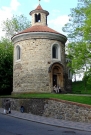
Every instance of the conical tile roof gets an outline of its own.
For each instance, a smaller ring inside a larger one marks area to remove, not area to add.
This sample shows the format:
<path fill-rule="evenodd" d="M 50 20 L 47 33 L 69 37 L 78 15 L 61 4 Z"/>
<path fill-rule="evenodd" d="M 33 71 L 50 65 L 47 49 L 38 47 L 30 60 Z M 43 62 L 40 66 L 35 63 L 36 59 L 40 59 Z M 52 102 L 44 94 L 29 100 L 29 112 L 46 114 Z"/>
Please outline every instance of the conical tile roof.
<path fill-rule="evenodd" d="M 43 10 L 43 9 L 40 4 L 39 4 L 35 10 Z"/>
<path fill-rule="evenodd" d="M 35 25 L 31 27 L 30 27 L 19 33 L 18 34 L 26 33 L 33 32 L 48 32 L 53 33 L 60 34 L 60 33 L 52 29 L 47 26 L 39 25 Z"/>

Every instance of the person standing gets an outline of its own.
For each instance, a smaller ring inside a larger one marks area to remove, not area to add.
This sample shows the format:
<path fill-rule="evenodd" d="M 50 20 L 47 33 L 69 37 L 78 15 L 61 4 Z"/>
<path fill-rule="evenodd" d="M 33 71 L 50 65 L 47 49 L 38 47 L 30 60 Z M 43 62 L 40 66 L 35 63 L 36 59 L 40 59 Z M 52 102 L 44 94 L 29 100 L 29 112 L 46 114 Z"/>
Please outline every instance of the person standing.
<path fill-rule="evenodd" d="M 56 93 L 58 93 L 58 87 L 55 85 L 54 84 L 53 91 Z"/>
<path fill-rule="evenodd" d="M 6 114 L 6 98 L 4 101 L 4 114 Z"/>
<path fill-rule="evenodd" d="M 8 104 L 9 108 L 8 113 L 11 113 L 11 104 L 10 100 L 8 100 Z"/>
<path fill-rule="evenodd" d="M 4 99 L 4 114 L 12 113 L 11 112 L 11 107 L 10 109 L 11 103 L 10 105 L 10 100 L 6 99 L 5 101 Z"/>

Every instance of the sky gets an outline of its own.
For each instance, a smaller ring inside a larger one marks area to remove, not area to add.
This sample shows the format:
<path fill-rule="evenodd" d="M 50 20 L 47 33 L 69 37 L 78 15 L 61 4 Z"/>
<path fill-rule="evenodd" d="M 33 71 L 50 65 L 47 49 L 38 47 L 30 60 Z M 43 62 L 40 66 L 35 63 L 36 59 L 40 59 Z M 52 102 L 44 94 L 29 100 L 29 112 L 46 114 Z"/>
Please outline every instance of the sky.
<path fill-rule="evenodd" d="M 67 36 L 66 33 L 65 34 L 62 30 L 62 28 L 67 22 L 68 24 L 69 19 L 68 15 L 71 13 L 71 9 L 77 7 L 77 5 L 80 0 L 41 0 L 40 3 L 40 4 L 45 11 L 46 9 L 49 13 L 48 20 L 47 19 L 48 23 L 48 27 L 49 27 Z M 3 35 L 5 35 L 3 31 L 2 33 L 2 25 L 1 25 L 3 21 L 5 21 L 8 17 L 8 20 L 9 18 L 10 20 L 13 15 L 20 15 L 22 14 L 29 19 L 31 23 L 31 16 L 29 15 L 30 11 L 34 10 L 39 4 L 39 0 L 0 0 L 0 38 L 5 36 Z M 79 78 L 78 76 L 77 78 Z"/>
<path fill-rule="evenodd" d="M 45 11 L 46 9 L 49 13 L 48 20 L 47 19 L 48 23 L 48 27 L 49 27 L 65 35 L 67 34 L 62 31 L 62 27 L 67 23 L 69 19 L 68 15 L 71 13 L 71 9 L 76 7 L 79 0 L 41 0 L 40 3 L 40 4 Z M 5 21 L 8 17 L 9 19 L 14 15 L 19 15 L 23 14 L 26 17 L 31 21 L 31 15 L 30 17 L 29 12 L 35 9 L 39 4 L 39 0 L 0 0 L 0 37 L 5 35 L 4 34 L 2 31 L 2 25 L 1 25 L 3 21 Z"/>

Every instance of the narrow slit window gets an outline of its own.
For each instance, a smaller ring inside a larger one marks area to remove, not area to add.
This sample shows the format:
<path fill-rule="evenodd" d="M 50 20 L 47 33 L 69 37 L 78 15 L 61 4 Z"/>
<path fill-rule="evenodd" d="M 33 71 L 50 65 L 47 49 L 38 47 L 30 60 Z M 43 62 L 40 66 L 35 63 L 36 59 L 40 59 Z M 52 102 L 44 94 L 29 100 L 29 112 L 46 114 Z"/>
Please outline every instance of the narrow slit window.
<path fill-rule="evenodd" d="M 35 14 L 35 22 L 37 22 L 37 14 Z"/>
<path fill-rule="evenodd" d="M 20 52 L 21 54 L 20 46 L 17 46 L 16 49 L 16 59 L 19 60 L 20 58 L 20 54 L 21 56 Z"/>
<path fill-rule="evenodd" d="M 68 72 L 68 78 L 71 79 L 72 77 L 72 73 L 70 69 Z"/>
<path fill-rule="evenodd" d="M 47 24 L 47 15 L 46 17 L 46 26 Z"/>

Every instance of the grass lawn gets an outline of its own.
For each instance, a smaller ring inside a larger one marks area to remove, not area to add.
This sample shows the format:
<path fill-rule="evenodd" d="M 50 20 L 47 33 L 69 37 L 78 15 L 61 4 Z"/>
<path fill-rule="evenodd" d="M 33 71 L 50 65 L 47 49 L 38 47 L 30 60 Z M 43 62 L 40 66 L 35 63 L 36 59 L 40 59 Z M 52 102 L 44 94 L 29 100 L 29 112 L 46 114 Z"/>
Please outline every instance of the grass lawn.
<path fill-rule="evenodd" d="M 79 95 L 71 94 L 73 95 L 69 94 L 55 94 L 49 93 L 51 94 L 47 93 L 46 94 L 42 93 L 32 93 L 30 94 L 20 94 L 8 96 L 0 96 L 0 97 L 4 97 L 19 98 L 54 98 L 64 100 L 75 102 L 85 104 L 91 105 L 91 96 L 90 95 L 88 96 L 83 95 L 85 96 L 81 95 L 83 96 Z"/>
<path fill-rule="evenodd" d="M 49 93 L 51 94 L 47 93 L 37 93 L 23 94 L 19 94 L 8 96 L 0 96 L 0 97 L 4 97 L 19 98 L 53 98 L 57 99 L 70 101 L 74 102 L 78 102 L 79 103 L 91 105 L 91 87 L 89 86 L 85 87 L 88 89 L 86 91 L 85 89 L 84 82 L 82 81 L 78 81 L 80 82 L 73 82 L 72 85 L 72 93 L 74 94 L 57 94 Z M 83 96 L 82 94 L 89 94 L 89 96 L 84 96 L 86 95 Z M 78 94 L 80 95 L 77 95 Z"/>

